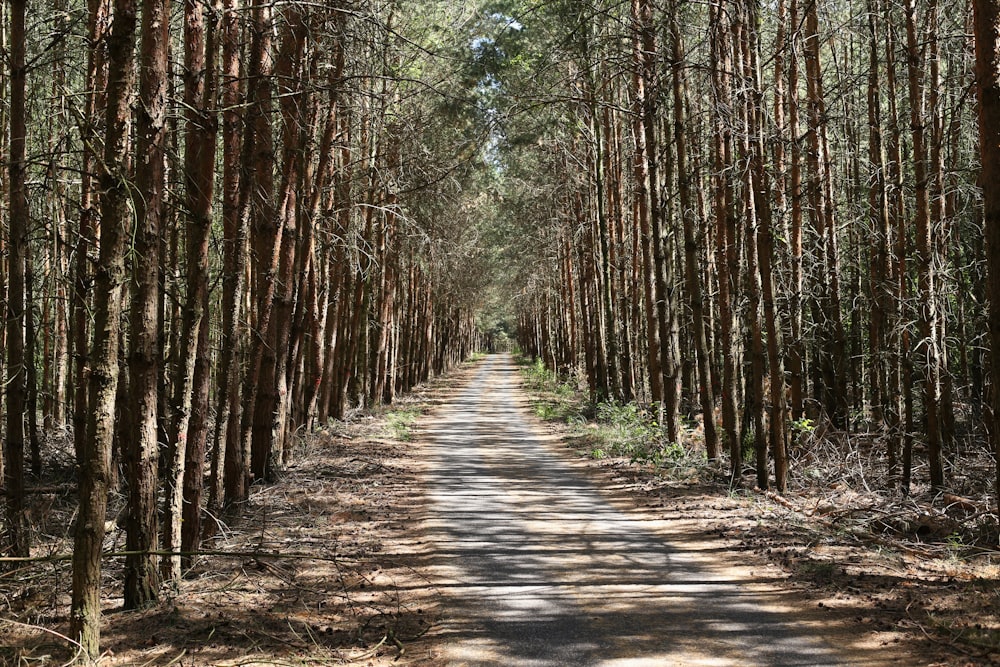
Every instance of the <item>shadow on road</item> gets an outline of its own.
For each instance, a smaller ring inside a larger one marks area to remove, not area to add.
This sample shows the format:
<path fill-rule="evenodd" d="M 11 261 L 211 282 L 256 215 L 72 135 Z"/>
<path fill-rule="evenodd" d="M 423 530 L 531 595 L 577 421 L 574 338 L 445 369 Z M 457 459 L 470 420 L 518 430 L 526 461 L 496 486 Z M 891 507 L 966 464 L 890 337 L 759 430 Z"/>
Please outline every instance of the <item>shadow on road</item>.
<path fill-rule="evenodd" d="M 466 387 L 419 428 L 420 437 L 427 443 L 428 533 L 432 546 L 431 567 L 436 585 L 450 597 L 443 634 L 450 664 L 489 665 L 844 665 L 833 648 L 815 638 L 815 629 L 782 607 L 780 585 L 736 580 L 723 569 L 705 565 L 705 555 L 665 543 L 644 519 L 609 504 L 590 480 L 544 444 L 525 418 L 513 364 L 505 357 L 489 357 Z"/>

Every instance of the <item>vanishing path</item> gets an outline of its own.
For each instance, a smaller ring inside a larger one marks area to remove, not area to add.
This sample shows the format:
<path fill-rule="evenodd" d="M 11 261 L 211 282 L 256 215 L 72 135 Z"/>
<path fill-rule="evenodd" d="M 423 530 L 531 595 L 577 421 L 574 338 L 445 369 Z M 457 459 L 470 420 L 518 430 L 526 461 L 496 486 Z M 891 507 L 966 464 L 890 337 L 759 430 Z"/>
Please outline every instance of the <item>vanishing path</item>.
<path fill-rule="evenodd" d="M 425 474 L 430 498 L 426 526 L 430 543 L 432 581 L 445 595 L 442 639 L 448 665 L 544 666 L 735 665 L 841 665 L 862 663 L 840 657 L 830 645 L 813 637 L 815 629 L 782 604 L 780 582 L 765 586 L 734 576 L 722 557 L 679 543 L 666 543 L 654 520 L 615 506 L 600 492 L 588 476 L 533 429 L 514 365 L 507 356 L 491 356 L 477 367 L 466 384 L 417 429 L 428 453 Z"/>

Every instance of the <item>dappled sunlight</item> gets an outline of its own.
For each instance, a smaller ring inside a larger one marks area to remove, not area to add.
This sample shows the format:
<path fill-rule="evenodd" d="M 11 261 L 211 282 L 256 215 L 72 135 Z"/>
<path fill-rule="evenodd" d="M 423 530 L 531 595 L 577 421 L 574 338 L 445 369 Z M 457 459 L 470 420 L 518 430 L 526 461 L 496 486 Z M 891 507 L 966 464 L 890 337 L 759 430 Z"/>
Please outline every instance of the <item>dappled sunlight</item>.
<path fill-rule="evenodd" d="M 443 635 L 452 664 L 585 665 L 741 664 L 796 665 L 842 664 L 834 650 L 774 603 L 781 601 L 775 581 L 771 591 L 764 580 L 744 581 L 701 562 L 710 556 L 666 544 L 644 517 L 613 506 L 582 473 L 546 447 L 522 414 L 520 393 L 513 389 L 514 373 L 502 357 L 490 357 L 464 391 L 419 428 L 420 437 L 427 441 L 429 509 L 425 525 L 434 547 L 429 566 L 436 586 L 450 596 L 453 612 L 444 618 Z"/>

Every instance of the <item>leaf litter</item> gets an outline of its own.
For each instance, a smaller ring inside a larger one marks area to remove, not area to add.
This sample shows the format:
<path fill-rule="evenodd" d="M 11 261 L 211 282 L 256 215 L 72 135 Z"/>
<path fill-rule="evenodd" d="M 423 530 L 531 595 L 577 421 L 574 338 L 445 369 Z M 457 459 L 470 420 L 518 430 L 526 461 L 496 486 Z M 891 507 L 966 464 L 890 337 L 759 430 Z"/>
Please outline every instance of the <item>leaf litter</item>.
<path fill-rule="evenodd" d="M 123 611 L 121 593 L 123 557 L 105 558 L 104 574 L 101 667 L 140 666 L 363 665 L 368 666 L 432 664 L 435 654 L 428 633 L 434 627 L 439 595 L 420 574 L 421 541 L 413 528 L 421 511 L 414 457 L 405 426 L 426 407 L 423 402 L 444 377 L 399 400 L 397 406 L 372 413 L 353 412 L 348 418 L 297 440 L 295 462 L 278 473 L 276 483 L 252 486 L 249 503 L 236 522 L 206 516 L 216 527 L 215 535 L 202 542 L 202 550 L 211 553 L 197 558 L 176 591 L 163 590 L 160 604 L 144 610 Z M 0 573 L 0 665 L 35 666 L 64 665 L 77 657 L 68 637 L 71 571 L 69 560 L 56 558 Z M 75 500 L 71 453 L 67 450 L 62 462 L 42 484 L 57 491 L 29 496 L 36 522 L 35 554 L 68 554 L 71 550 Z M 110 523 L 105 552 L 121 551 L 125 533 Z M 124 498 L 113 496 L 108 517 L 121 513 Z"/>

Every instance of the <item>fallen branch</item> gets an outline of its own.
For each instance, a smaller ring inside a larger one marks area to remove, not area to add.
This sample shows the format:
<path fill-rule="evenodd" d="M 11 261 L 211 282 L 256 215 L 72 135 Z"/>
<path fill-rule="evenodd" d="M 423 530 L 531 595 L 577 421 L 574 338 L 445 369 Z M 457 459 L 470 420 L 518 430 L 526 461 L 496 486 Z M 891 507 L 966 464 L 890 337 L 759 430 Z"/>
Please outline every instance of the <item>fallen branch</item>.
<path fill-rule="evenodd" d="M 355 562 L 362 562 L 366 559 L 337 556 L 325 556 L 314 554 L 295 552 L 288 553 L 261 551 L 234 551 L 216 550 L 194 551 L 174 551 L 152 550 L 150 551 L 124 551 L 104 552 L 101 557 L 108 558 L 114 558 L 138 555 L 147 555 L 163 557 L 188 557 L 209 556 L 251 559 L 249 560 L 276 559 L 314 560 L 337 563 L 349 560 Z M 24 563 L 55 562 L 72 560 L 73 554 L 55 554 L 44 556 L 22 557 L 0 557 L 0 563 Z"/>
<path fill-rule="evenodd" d="M 772 491 L 766 491 L 764 496 L 789 510 L 802 513 L 801 510 L 790 501 L 782 496 Z"/>
<path fill-rule="evenodd" d="M 76 663 L 83 651 L 83 647 L 81 643 L 63 634 L 51 629 L 38 625 L 34 625 L 8 619 L 0 618 L 0 623 L 6 623 L 32 630 L 41 631 L 63 640 L 76 648 L 76 654 L 62 667 L 67 667 Z"/>
<path fill-rule="evenodd" d="M 957 507 L 969 512 L 977 512 L 981 511 L 979 504 L 970 499 L 959 496 L 949 493 L 944 493 L 942 496 L 943 501 L 950 507 Z"/>

